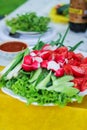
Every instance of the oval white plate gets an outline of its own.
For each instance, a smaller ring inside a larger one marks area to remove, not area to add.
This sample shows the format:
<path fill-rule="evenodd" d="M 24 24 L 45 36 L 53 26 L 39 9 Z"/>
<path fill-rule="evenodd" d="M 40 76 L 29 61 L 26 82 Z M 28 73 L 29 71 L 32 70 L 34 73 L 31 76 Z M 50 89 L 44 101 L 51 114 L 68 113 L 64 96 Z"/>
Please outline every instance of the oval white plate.
<path fill-rule="evenodd" d="M 0 38 L 2 41 L 13 40 L 19 40 L 25 42 L 30 46 L 31 46 L 35 45 L 38 41 L 38 39 L 39 39 L 44 42 L 46 43 L 49 42 L 58 37 L 58 33 L 57 30 L 56 30 L 54 25 L 53 24 L 49 26 L 52 27 L 48 30 L 50 31 L 48 31 L 43 34 L 31 35 L 27 35 L 19 34 L 19 37 L 10 36 L 9 33 L 9 31 L 7 27 L 6 26 L 5 22 L 3 20 L 1 23 L 0 29 L 1 27 L 0 32 Z"/>
<path fill-rule="evenodd" d="M 18 30 L 15 32 L 23 35 L 35 35 L 39 34 L 40 35 L 49 31 L 51 31 L 49 30 L 53 27 L 48 27 L 50 28 L 46 31 L 42 33 L 38 32 L 30 31 L 24 31 Z M 7 29 L 8 27 L 9 33 L 11 29 L 12 28 L 6 25 Z"/>
<path fill-rule="evenodd" d="M 22 102 L 27 103 L 27 99 L 14 93 L 13 91 L 5 87 L 1 88 L 2 91 L 3 92 L 8 95 L 21 101 Z M 83 96 L 87 95 L 87 89 L 84 91 L 79 93 L 79 95 Z M 77 53 L 79 53 L 79 52 L 83 54 L 85 56 L 87 56 L 87 53 L 79 51 L 80 50 L 76 50 Z M 49 104 L 45 104 L 42 106 L 53 106 L 55 105 L 51 103 Z M 34 105 L 38 105 L 38 103 L 36 102 L 31 103 Z M 77 100 L 76 99 L 72 99 L 73 102 Z"/>

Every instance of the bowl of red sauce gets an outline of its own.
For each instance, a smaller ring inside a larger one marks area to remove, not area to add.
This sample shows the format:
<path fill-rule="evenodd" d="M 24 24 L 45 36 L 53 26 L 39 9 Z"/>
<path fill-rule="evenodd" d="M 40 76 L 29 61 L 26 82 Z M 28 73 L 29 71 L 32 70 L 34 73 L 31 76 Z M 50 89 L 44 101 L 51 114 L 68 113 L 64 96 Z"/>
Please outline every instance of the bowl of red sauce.
<path fill-rule="evenodd" d="M 19 41 L 6 41 L 1 43 L 0 44 L 0 56 L 3 56 L 5 58 L 11 58 L 11 59 L 15 57 L 19 52 L 23 51 L 28 47 L 27 43 Z"/>

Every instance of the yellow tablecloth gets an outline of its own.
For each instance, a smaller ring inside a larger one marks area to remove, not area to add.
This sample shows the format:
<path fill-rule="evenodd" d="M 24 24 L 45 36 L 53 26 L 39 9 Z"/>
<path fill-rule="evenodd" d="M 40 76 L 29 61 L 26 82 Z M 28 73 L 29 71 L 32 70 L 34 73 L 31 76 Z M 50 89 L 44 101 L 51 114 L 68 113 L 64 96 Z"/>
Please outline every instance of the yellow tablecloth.
<path fill-rule="evenodd" d="M 59 108 L 58 106 L 47 107 L 39 106 L 35 106 L 31 105 L 27 106 L 25 103 L 18 101 L 18 100 L 11 97 L 5 94 L 0 91 L 0 130 L 86 130 L 87 128 L 87 98 L 86 96 L 81 104 L 74 103 L 67 106 L 63 108 Z"/>

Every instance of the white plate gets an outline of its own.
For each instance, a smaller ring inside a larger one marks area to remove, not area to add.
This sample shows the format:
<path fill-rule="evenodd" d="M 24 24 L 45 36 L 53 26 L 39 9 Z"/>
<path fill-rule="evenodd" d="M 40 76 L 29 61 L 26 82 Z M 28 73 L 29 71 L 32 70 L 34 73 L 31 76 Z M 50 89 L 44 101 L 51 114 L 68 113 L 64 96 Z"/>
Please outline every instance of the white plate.
<path fill-rule="evenodd" d="M 28 33 L 28 35 L 24 35 L 24 34 L 19 35 L 19 37 L 10 36 L 9 33 L 9 31 L 4 22 L 5 21 L 2 21 L 0 27 L 0 37 L 1 41 L 14 40 L 20 40 L 20 41 L 28 43 L 29 46 L 31 46 L 35 45 L 38 41 L 39 37 L 40 39 L 40 40 L 46 43 L 51 41 L 57 37 L 58 35 L 57 31 L 56 31 L 54 26 L 50 26 L 52 27 L 46 32 L 42 34 L 33 35 L 29 35 Z"/>
<path fill-rule="evenodd" d="M 21 101 L 22 102 L 23 102 L 27 103 L 27 99 L 14 93 L 13 91 L 5 87 L 4 87 L 0 89 L 3 90 L 1 91 L 8 95 Z M 84 96 L 87 95 L 87 89 L 84 91 L 79 93 L 80 96 Z M 78 53 L 79 53 L 79 52 L 83 54 L 85 56 L 87 56 L 87 53 L 79 51 L 79 50 L 74 51 Z M 55 105 L 51 103 L 49 104 L 45 104 L 42 106 L 53 106 Z M 38 103 L 36 102 L 31 103 L 34 105 L 38 105 Z M 77 100 L 73 98 L 72 100 L 73 102 Z"/>
<path fill-rule="evenodd" d="M 23 35 L 35 35 L 39 34 L 39 35 L 47 32 L 50 31 L 51 27 L 48 27 L 50 28 L 46 31 L 42 33 L 38 32 L 28 31 L 24 31 L 18 30 L 15 32 Z M 8 28 L 9 32 L 11 31 L 11 27 L 7 26 L 5 27 Z"/>
<path fill-rule="evenodd" d="M 3 87 L 2 89 L 1 87 L 2 92 L 3 92 L 8 95 L 16 99 L 17 99 L 22 102 L 27 103 L 27 99 L 23 97 L 16 94 L 13 94 L 15 93 L 11 90 L 7 88 Z M 49 104 L 45 104 L 42 106 L 51 106 L 55 105 L 51 103 Z M 36 102 L 31 103 L 34 105 L 38 105 L 38 103 Z"/>

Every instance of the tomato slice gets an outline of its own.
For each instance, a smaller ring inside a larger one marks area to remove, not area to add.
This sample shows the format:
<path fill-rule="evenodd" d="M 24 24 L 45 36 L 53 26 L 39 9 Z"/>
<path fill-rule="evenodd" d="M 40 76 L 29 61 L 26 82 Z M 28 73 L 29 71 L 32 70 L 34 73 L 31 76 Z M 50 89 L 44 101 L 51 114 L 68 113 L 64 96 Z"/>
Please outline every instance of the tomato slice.
<path fill-rule="evenodd" d="M 85 69 L 83 67 L 75 66 L 71 65 L 72 72 L 74 76 L 79 77 L 81 77 L 85 75 Z"/>
<path fill-rule="evenodd" d="M 82 86 L 84 78 L 76 78 L 73 80 L 74 84 L 74 88 L 76 88 L 80 90 L 81 92 L 82 90 Z"/>
<path fill-rule="evenodd" d="M 70 65 L 79 66 L 80 64 L 81 63 L 73 59 L 69 59 L 68 62 Z"/>
<path fill-rule="evenodd" d="M 84 57 L 81 53 L 77 53 L 76 55 L 75 53 L 75 58 L 80 61 L 81 61 L 85 58 Z"/>
<path fill-rule="evenodd" d="M 66 64 L 63 66 L 65 74 L 71 74 L 72 76 L 72 72 L 71 65 L 67 64 Z"/>
<path fill-rule="evenodd" d="M 80 90 L 81 91 L 83 91 L 87 89 L 87 78 L 76 78 L 72 81 L 74 82 L 74 87 Z"/>
<path fill-rule="evenodd" d="M 80 90 L 83 91 L 87 89 L 87 78 L 84 78 L 83 82 L 81 86 Z"/>
<path fill-rule="evenodd" d="M 87 64 L 87 57 L 83 59 L 82 62 L 83 64 Z"/>
<path fill-rule="evenodd" d="M 68 57 L 67 55 L 68 60 L 73 58 L 74 56 L 74 52 L 70 51 L 68 51 Z"/>
<path fill-rule="evenodd" d="M 80 65 L 85 71 L 85 78 L 87 75 L 87 64 L 82 64 Z"/>
<path fill-rule="evenodd" d="M 68 50 L 67 47 L 59 47 L 61 48 L 57 48 L 54 52 L 55 52 L 61 55 L 65 58 L 67 58 L 68 54 Z"/>

